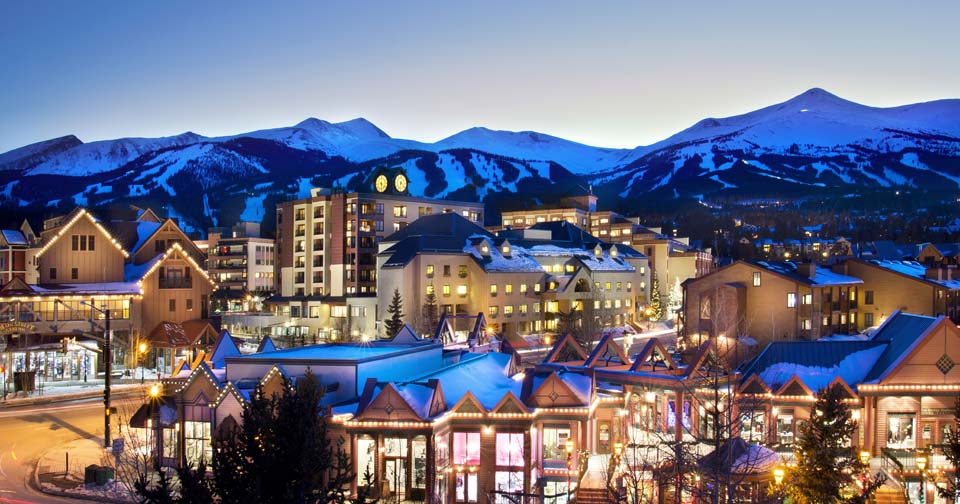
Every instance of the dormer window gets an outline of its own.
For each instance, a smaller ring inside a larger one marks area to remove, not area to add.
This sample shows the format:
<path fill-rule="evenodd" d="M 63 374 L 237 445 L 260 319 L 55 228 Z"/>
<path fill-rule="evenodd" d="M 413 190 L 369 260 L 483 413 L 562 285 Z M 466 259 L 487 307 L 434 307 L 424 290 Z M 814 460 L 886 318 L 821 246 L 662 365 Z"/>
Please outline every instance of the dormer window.
<path fill-rule="evenodd" d="M 509 255 L 510 253 L 510 246 L 508 245 L 503 245 L 501 249 L 502 254 L 505 255 Z"/>
<path fill-rule="evenodd" d="M 616 258 L 617 256 L 617 248 L 614 246 L 612 246 L 609 251 L 609 255 L 613 258 Z"/>
<path fill-rule="evenodd" d="M 595 247 L 594 252 L 594 253 L 597 258 L 600 258 L 602 254 L 602 250 L 600 246 L 599 245 Z"/>
<path fill-rule="evenodd" d="M 489 247 L 486 245 L 482 245 L 481 248 L 481 252 L 484 254 L 489 254 Z"/>

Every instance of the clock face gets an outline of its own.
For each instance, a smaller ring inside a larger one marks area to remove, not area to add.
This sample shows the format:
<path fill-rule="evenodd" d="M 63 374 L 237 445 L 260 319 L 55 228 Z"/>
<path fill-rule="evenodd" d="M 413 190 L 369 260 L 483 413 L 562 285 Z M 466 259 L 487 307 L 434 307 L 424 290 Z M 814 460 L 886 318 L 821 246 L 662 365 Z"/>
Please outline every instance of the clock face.
<path fill-rule="evenodd" d="M 376 178 L 375 183 L 375 187 L 377 191 L 382 193 L 387 189 L 388 181 L 385 175 L 381 174 Z"/>
<path fill-rule="evenodd" d="M 404 175 L 400 174 L 395 177 L 394 181 L 394 185 L 395 189 L 399 192 L 404 192 L 407 187 L 407 180 Z"/>

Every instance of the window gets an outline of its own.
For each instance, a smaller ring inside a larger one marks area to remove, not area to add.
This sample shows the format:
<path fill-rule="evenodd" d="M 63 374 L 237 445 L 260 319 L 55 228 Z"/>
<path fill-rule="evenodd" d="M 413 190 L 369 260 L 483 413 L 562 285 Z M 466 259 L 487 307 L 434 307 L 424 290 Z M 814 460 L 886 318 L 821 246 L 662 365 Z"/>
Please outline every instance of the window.
<path fill-rule="evenodd" d="M 865 295 L 864 304 L 870 305 L 874 304 L 874 291 L 870 290 L 866 290 L 868 291 L 865 291 Z"/>
<path fill-rule="evenodd" d="M 801 326 L 802 330 L 811 330 L 812 328 L 812 321 L 809 319 L 803 319 L 801 322 Z"/>
<path fill-rule="evenodd" d="M 456 465 L 479 465 L 480 461 L 480 432 L 453 432 L 453 458 L 452 463 Z"/>
<path fill-rule="evenodd" d="M 753 272 L 753 286 L 756 287 L 760 287 L 761 285 L 761 272 Z"/>
<path fill-rule="evenodd" d="M 742 414 L 742 422 L 741 437 L 745 437 L 745 440 L 749 442 L 763 442 L 764 430 L 764 412 L 760 411 L 747 411 Z"/>
<path fill-rule="evenodd" d="M 459 278 L 466 278 L 468 275 L 468 270 L 466 265 L 459 265 L 459 269 L 458 274 Z"/>
<path fill-rule="evenodd" d="M 169 311 L 171 312 L 175 312 L 176 310 L 176 299 L 169 299 Z"/>
<path fill-rule="evenodd" d="M 320 206 L 316 206 L 318 207 L 314 207 L 313 214 L 314 218 L 323 218 L 324 216 L 324 207 Z"/>
<path fill-rule="evenodd" d="M 450 271 L 451 271 L 450 265 L 444 265 L 443 268 L 443 276 L 445 277 L 449 277 L 451 273 Z"/>
<path fill-rule="evenodd" d="M 463 284 L 461 284 L 457 286 L 457 290 L 458 296 L 462 297 L 466 297 L 467 293 L 467 286 Z"/>
<path fill-rule="evenodd" d="M 211 422 L 207 421 L 184 421 L 184 446 L 186 458 L 189 463 L 196 464 L 202 458 L 205 460 L 212 460 L 211 426 Z M 192 406 L 192 408 L 203 408 L 210 409 L 205 405 L 200 406 Z"/>
<path fill-rule="evenodd" d="M 792 411 L 785 411 L 778 414 L 776 421 L 776 428 L 777 442 L 782 445 L 792 445 L 794 441 L 794 417 Z"/>
<path fill-rule="evenodd" d="M 430 264 L 429 263 L 426 267 L 426 274 L 427 278 L 433 278 L 434 274 L 434 265 Z"/>
<path fill-rule="evenodd" d="M 451 292 L 451 288 L 449 284 L 446 284 L 442 286 L 442 295 L 445 296 L 449 296 Z"/>
<path fill-rule="evenodd" d="M 534 284 L 534 292 L 537 293 L 541 292 L 541 286 L 539 282 Z"/>
<path fill-rule="evenodd" d="M 512 305 L 505 305 L 504 308 L 504 314 L 508 316 L 512 315 L 514 311 L 514 306 Z"/>
<path fill-rule="evenodd" d="M 506 294 L 510 294 L 513 292 L 513 288 L 512 284 L 506 284 L 504 289 Z"/>
<path fill-rule="evenodd" d="M 431 284 L 426 287 L 426 294 L 429 295 L 435 295 L 435 289 L 433 285 Z"/>
<path fill-rule="evenodd" d="M 496 465 L 500 466 L 517 467 L 522 467 L 524 464 L 523 451 L 523 433 L 496 433 Z"/>
<path fill-rule="evenodd" d="M 347 307 L 344 305 L 337 306 L 331 306 L 331 317 L 340 318 L 345 318 L 347 315 Z"/>
<path fill-rule="evenodd" d="M 193 310 L 193 299 L 191 298 L 187 298 L 185 304 L 186 302 L 186 310 L 191 311 Z"/>
<path fill-rule="evenodd" d="M 527 284 L 520 284 L 520 292 L 521 294 L 525 294 L 527 291 Z"/>
<path fill-rule="evenodd" d="M 478 474 L 473 472 L 469 473 L 456 473 L 456 502 L 477 502 L 478 498 Z"/>
<path fill-rule="evenodd" d="M 804 294 L 802 298 L 802 301 L 804 305 L 812 305 L 812 294 Z"/>
<path fill-rule="evenodd" d="M 395 217 L 406 217 L 407 213 L 407 207 L 405 206 L 394 206 L 393 211 L 394 218 Z"/>
<path fill-rule="evenodd" d="M 869 312 L 865 312 L 867 313 L 864 313 L 864 326 L 867 327 L 872 327 L 874 324 L 874 314 Z"/>
<path fill-rule="evenodd" d="M 519 305 L 519 311 L 521 315 L 523 315 L 527 314 L 528 310 L 528 305 L 524 304 L 520 304 L 522 305 Z"/>
<path fill-rule="evenodd" d="M 913 413 L 891 413 L 888 415 L 887 430 L 887 440 L 886 447 L 894 449 L 912 449 L 916 448 L 915 431 L 916 433 L 915 416 Z"/>
<path fill-rule="evenodd" d="M 788 292 L 787 295 L 787 308 L 794 308 L 796 307 L 797 299 L 797 294 L 793 292 Z"/>
<path fill-rule="evenodd" d="M 710 297 L 706 296 L 702 296 L 700 299 L 700 320 L 707 320 L 711 319 L 711 301 Z"/>
<path fill-rule="evenodd" d="M 618 291 L 622 290 L 622 282 L 618 281 L 617 283 L 616 281 L 616 290 Z"/>
<path fill-rule="evenodd" d="M 492 296 L 496 296 L 497 294 L 497 284 L 491 284 L 490 287 L 490 295 Z"/>
<path fill-rule="evenodd" d="M 605 282 L 605 289 L 609 291 L 610 290 L 612 289 L 612 285 L 611 282 L 607 281 L 609 282 Z"/>
<path fill-rule="evenodd" d="M 71 268 L 71 279 L 73 280 L 77 280 L 79 276 L 78 272 L 78 268 Z"/>
<path fill-rule="evenodd" d="M 368 435 L 361 435 L 357 441 L 357 475 L 358 485 L 365 485 L 364 479 L 366 474 L 375 475 L 375 468 L 376 440 Z"/>
<path fill-rule="evenodd" d="M 499 311 L 499 307 L 495 305 L 489 307 L 489 314 L 491 318 L 496 318 L 498 315 Z"/>
<path fill-rule="evenodd" d="M 566 460 L 565 444 L 570 437 L 570 431 L 569 427 L 563 426 L 545 426 L 543 429 L 543 460 Z"/>
<path fill-rule="evenodd" d="M 627 292 L 631 292 L 632 290 L 632 282 L 630 281 L 628 281 L 626 285 L 626 290 Z"/>

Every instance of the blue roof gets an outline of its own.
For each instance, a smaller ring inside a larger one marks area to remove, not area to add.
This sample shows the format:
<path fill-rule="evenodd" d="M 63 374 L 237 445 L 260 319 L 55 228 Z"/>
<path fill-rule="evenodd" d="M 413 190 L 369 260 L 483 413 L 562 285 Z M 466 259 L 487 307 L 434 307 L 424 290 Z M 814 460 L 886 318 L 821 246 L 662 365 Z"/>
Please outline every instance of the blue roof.
<path fill-rule="evenodd" d="M 291 359 L 360 361 L 371 359 L 379 359 L 392 354 L 401 353 L 420 348 L 430 348 L 440 345 L 433 343 L 424 343 L 400 345 L 387 343 L 372 342 L 368 343 L 335 343 L 306 346 L 239 356 L 238 359 L 246 359 L 279 361 Z"/>
<path fill-rule="evenodd" d="M 866 377 L 864 381 L 871 382 L 881 379 L 902 361 L 916 344 L 920 341 L 920 337 L 940 319 L 932 317 L 904 313 L 898 311 L 891 315 L 879 329 L 873 334 L 871 341 L 888 343 L 886 349 L 877 361 Z"/>
<path fill-rule="evenodd" d="M 27 245 L 28 243 L 21 231 L 15 230 L 1 230 L 2 233 L 7 243 L 11 245 Z"/>
<path fill-rule="evenodd" d="M 744 366 L 742 376 L 744 382 L 754 374 L 758 375 L 771 389 L 776 390 L 786 383 L 795 375 L 809 388 L 815 393 L 839 376 L 852 388 L 863 381 L 866 374 L 875 364 L 887 345 L 884 341 L 777 341 L 767 346 L 759 356 Z"/>
<path fill-rule="evenodd" d="M 835 273 L 826 268 L 818 266 L 813 266 L 815 270 L 813 279 L 798 272 L 798 264 L 787 261 L 778 262 L 766 261 L 758 261 L 749 263 L 790 278 L 794 281 L 812 286 L 823 286 L 857 284 L 862 284 L 863 280 L 859 278 Z"/>
<path fill-rule="evenodd" d="M 425 381 L 431 379 L 438 379 L 448 408 L 452 407 L 469 392 L 489 411 L 499 403 L 508 392 L 512 392 L 519 400 L 523 383 L 508 376 L 512 361 L 512 355 L 496 352 L 490 352 L 470 358 L 448 367 L 418 377 L 408 383 Z M 406 384 L 397 384 L 398 389 L 406 388 Z"/>

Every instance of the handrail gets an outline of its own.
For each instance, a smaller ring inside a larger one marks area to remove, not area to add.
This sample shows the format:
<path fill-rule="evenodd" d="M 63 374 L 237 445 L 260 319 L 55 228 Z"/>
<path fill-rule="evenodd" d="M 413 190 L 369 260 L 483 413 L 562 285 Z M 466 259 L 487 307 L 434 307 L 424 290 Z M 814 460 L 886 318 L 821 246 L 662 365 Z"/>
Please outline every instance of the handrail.
<path fill-rule="evenodd" d="M 904 471 L 904 466 L 902 462 L 897 458 L 896 452 L 889 448 L 883 447 L 881 450 L 882 459 L 884 463 L 888 460 L 892 462 L 898 469 L 900 472 Z"/>

